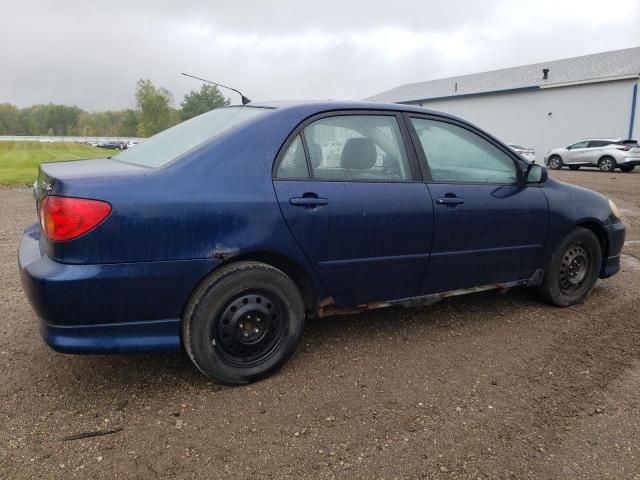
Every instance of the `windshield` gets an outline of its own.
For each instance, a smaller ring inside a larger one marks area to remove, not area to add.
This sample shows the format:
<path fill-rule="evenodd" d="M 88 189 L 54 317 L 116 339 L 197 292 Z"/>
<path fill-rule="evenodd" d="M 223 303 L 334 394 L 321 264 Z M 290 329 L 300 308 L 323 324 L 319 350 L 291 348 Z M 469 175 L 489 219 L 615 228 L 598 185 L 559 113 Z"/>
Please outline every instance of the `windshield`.
<path fill-rule="evenodd" d="M 229 107 L 216 109 L 188 120 L 159 133 L 130 149 L 125 150 L 112 158 L 116 160 L 147 167 L 162 167 L 186 152 L 224 132 L 232 127 L 250 119 L 265 112 L 264 108 L 244 107 Z"/>

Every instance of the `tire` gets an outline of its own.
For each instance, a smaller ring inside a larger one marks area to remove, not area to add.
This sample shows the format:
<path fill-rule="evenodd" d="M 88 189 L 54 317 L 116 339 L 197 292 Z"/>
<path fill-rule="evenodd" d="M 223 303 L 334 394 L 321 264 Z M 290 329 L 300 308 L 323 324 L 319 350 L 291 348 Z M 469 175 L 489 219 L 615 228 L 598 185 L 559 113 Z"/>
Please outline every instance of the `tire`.
<path fill-rule="evenodd" d="M 580 166 L 578 166 L 570 165 L 569 168 L 570 170 L 574 170 L 575 171 L 580 169 Z"/>
<path fill-rule="evenodd" d="M 598 165 L 599 169 L 603 172 L 610 172 L 614 171 L 616 167 L 616 163 L 614 159 L 613 158 L 609 156 L 604 156 L 606 157 L 602 157 L 598 162 Z"/>
<path fill-rule="evenodd" d="M 594 233 L 585 228 L 577 227 L 559 245 L 547 265 L 542 284 L 537 287 L 537 292 L 541 299 L 550 304 L 561 307 L 565 307 L 583 302 L 588 295 L 598 279 L 602 261 L 602 252 L 600 244 Z"/>
<path fill-rule="evenodd" d="M 553 155 L 551 156 L 550 156 L 547 162 L 547 165 L 550 169 L 555 170 L 560 169 L 562 166 L 562 160 L 560 156 L 558 155 Z"/>
<path fill-rule="evenodd" d="M 196 290 L 188 303 L 182 323 L 182 341 L 187 354 L 198 369 L 207 376 L 220 382 L 230 384 L 244 384 L 256 381 L 273 373 L 286 363 L 294 352 L 302 336 L 305 322 L 304 304 L 299 290 L 290 278 L 281 271 L 264 263 L 254 262 L 238 262 L 223 268 L 209 276 Z"/>
<path fill-rule="evenodd" d="M 634 165 L 623 165 L 619 167 L 622 172 L 628 173 L 633 171 L 635 167 Z"/>

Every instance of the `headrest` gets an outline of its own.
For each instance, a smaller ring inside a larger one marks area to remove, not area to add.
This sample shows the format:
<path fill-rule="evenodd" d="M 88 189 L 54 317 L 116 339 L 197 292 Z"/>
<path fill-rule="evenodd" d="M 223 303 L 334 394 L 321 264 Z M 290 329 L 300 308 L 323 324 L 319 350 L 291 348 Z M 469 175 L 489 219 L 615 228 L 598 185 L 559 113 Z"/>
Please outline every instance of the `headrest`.
<path fill-rule="evenodd" d="M 319 167 L 322 163 L 323 155 L 322 149 L 319 144 L 311 142 L 307 144 L 312 167 L 315 169 Z"/>
<path fill-rule="evenodd" d="M 362 170 L 369 169 L 375 165 L 377 157 L 376 149 L 374 144 L 369 138 L 350 138 L 345 144 L 342 151 L 341 160 L 341 167 L 347 169 L 355 169 Z"/>

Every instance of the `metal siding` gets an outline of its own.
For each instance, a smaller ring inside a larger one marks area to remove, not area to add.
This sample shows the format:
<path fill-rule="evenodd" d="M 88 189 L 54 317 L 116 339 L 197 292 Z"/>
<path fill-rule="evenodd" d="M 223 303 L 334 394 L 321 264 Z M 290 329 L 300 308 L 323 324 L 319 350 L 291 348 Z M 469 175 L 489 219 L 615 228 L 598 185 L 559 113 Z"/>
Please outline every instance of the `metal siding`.
<path fill-rule="evenodd" d="M 518 144 L 535 148 L 537 161 L 541 162 L 548 151 L 552 148 L 565 146 L 584 138 L 599 137 L 608 138 L 627 137 L 631 112 L 632 89 L 638 80 L 621 80 L 621 81 L 553 88 L 506 94 L 498 94 L 458 99 L 446 99 L 422 103 L 422 106 L 456 115 L 466 119 L 493 134 L 505 142 Z M 638 136 L 638 112 L 636 112 L 636 125 L 633 133 Z"/>

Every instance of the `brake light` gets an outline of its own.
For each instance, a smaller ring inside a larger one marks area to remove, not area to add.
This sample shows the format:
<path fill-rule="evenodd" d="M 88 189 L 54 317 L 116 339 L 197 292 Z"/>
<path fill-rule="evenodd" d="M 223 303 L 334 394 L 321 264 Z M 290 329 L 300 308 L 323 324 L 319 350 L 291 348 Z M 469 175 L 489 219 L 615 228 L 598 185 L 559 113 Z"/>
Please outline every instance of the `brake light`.
<path fill-rule="evenodd" d="M 621 147 L 615 147 L 619 150 L 624 151 L 629 151 L 631 148 L 627 146 L 623 146 Z"/>
<path fill-rule="evenodd" d="M 42 231 L 48 238 L 54 241 L 66 241 L 71 240 L 91 230 L 103 221 L 110 213 L 112 209 L 110 204 L 104 201 L 58 196 L 47 196 L 42 201 L 40 207 L 40 220 Z"/>

